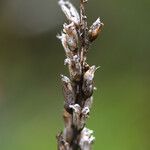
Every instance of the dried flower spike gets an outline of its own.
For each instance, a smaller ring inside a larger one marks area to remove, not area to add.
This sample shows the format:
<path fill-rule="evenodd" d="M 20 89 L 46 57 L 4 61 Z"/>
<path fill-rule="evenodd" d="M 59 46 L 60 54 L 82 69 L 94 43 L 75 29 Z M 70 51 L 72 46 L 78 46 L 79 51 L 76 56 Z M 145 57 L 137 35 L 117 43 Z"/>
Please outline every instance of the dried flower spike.
<path fill-rule="evenodd" d="M 80 16 L 79 14 L 74 6 L 70 2 L 69 0 L 59 0 L 59 4 L 62 10 L 68 19 L 68 23 L 63 23 L 63 29 L 61 35 L 57 36 L 61 41 L 66 54 L 66 58 L 64 61 L 64 65 L 67 65 L 69 72 L 70 76 L 69 78 L 65 76 L 61 75 L 62 84 L 64 99 L 64 110 L 63 115 L 65 126 L 64 130 L 57 136 L 58 146 L 58 150 L 92 150 L 92 144 L 95 139 L 93 135 L 93 131 L 86 128 L 86 121 L 89 116 L 93 101 L 93 90 L 95 89 L 94 84 L 94 74 L 98 67 L 95 67 L 95 65 L 91 66 L 86 62 L 86 60 L 88 49 L 92 42 L 96 39 L 100 32 L 103 25 L 99 18 L 94 22 L 90 28 L 87 25 L 87 18 L 84 5 L 88 0 L 80 0 Z"/>

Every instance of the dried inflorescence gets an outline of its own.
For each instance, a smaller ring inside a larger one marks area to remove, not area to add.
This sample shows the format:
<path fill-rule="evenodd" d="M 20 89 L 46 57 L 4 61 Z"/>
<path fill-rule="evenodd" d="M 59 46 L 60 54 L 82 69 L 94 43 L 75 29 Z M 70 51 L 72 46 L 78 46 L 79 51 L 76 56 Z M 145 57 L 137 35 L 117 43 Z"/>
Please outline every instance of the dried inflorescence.
<path fill-rule="evenodd" d="M 93 100 L 93 90 L 95 89 L 93 80 L 94 78 L 94 74 L 98 67 L 94 66 L 96 65 L 91 66 L 86 62 L 88 49 L 91 44 L 97 37 L 101 31 L 104 24 L 101 22 L 99 17 L 88 29 L 87 22 L 87 17 L 85 14 L 85 9 L 84 5 L 88 0 L 80 0 L 80 15 L 76 8 L 71 4 L 69 0 L 59 0 L 58 4 L 59 4 L 62 10 L 67 18 L 68 22 L 63 24 L 63 29 L 61 35 L 57 35 L 61 42 L 65 51 L 66 57 L 64 64 L 68 66 L 70 76 L 69 78 L 63 75 L 61 75 L 62 84 L 64 97 L 64 111 L 63 116 L 65 124 L 65 128 L 63 132 L 57 135 L 58 145 L 58 150 L 91 150 L 91 146 L 95 138 L 93 136 L 93 131 L 88 129 L 85 127 L 87 118 L 89 117 L 89 115 Z"/>

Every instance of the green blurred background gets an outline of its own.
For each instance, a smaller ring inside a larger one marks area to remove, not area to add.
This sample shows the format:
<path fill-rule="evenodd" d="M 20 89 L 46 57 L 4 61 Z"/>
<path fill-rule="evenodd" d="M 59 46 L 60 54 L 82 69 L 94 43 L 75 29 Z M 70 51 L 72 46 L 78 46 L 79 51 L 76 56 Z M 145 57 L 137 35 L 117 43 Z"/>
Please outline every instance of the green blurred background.
<path fill-rule="evenodd" d="M 0 0 L 0 150 L 52 150 L 56 149 L 56 143 L 55 136 L 57 132 L 63 129 L 62 113 L 63 105 L 63 99 L 59 74 L 62 73 L 67 74 L 67 68 L 63 66 L 64 52 L 60 42 L 56 39 L 56 35 L 61 29 L 65 18 L 57 4 L 57 0 Z M 90 0 L 87 9 L 89 24 L 91 24 L 99 15 L 105 24 L 104 29 L 99 39 L 92 45 L 88 55 L 88 63 L 102 66 L 97 72 L 95 78 L 95 82 L 98 89 L 94 94 L 94 102 L 92 111 L 89 119 L 87 125 L 91 129 L 93 129 L 96 140 L 94 146 L 94 150 L 150 150 L 150 56 L 150 0 Z M 78 6 L 78 0 L 76 0 L 74 5 Z"/>

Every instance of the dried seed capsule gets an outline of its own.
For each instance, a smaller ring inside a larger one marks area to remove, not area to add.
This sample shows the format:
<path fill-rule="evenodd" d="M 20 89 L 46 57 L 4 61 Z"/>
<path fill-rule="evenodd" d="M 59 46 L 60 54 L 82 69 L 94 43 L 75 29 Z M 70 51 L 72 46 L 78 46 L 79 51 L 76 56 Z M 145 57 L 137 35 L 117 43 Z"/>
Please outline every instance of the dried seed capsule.
<path fill-rule="evenodd" d="M 93 83 L 94 74 L 97 68 L 95 66 L 91 66 L 88 71 L 86 71 L 84 75 L 82 88 L 83 92 L 87 98 L 91 97 L 91 96 L 93 93 L 93 86 L 94 88 Z"/>
<path fill-rule="evenodd" d="M 69 21 L 73 22 L 77 25 L 79 25 L 80 21 L 80 18 L 78 13 L 75 7 L 68 1 L 60 0 L 58 3 L 60 6 L 62 10 L 66 16 Z"/>
<path fill-rule="evenodd" d="M 89 41 L 91 42 L 95 40 L 99 34 L 100 33 L 101 29 L 104 25 L 100 20 L 100 18 L 98 18 L 92 25 L 90 28 L 88 35 L 89 33 Z"/>
<path fill-rule="evenodd" d="M 75 103 L 75 93 L 73 88 L 71 84 L 71 82 L 69 78 L 63 75 L 61 75 L 61 78 L 63 86 L 63 92 L 65 100 L 65 108 L 68 112 L 70 110 L 69 105 L 71 105 Z"/>
<path fill-rule="evenodd" d="M 73 35 L 77 36 L 76 26 L 75 25 L 72 21 L 68 26 L 66 23 L 63 24 L 64 30 L 68 35 Z M 77 38 L 78 38 L 79 37 L 77 37 Z"/>
<path fill-rule="evenodd" d="M 78 49 L 78 35 L 76 29 L 76 28 L 73 22 L 72 23 L 68 25 L 66 24 L 63 25 L 64 29 L 63 31 L 67 34 L 66 35 L 67 47 L 71 50 L 73 51 Z"/>

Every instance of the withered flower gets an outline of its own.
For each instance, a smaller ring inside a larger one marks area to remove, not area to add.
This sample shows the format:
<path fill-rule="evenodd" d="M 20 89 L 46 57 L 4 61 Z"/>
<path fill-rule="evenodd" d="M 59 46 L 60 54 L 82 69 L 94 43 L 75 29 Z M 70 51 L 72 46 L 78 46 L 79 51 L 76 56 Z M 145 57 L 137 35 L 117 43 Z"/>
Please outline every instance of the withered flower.
<path fill-rule="evenodd" d="M 69 49 L 73 51 L 78 49 L 78 35 L 76 29 L 76 28 L 73 22 L 71 24 L 67 25 L 66 23 L 63 25 L 64 29 L 63 30 L 66 34 L 66 38 L 67 46 Z"/>
<path fill-rule="evenodd" d="M 90 28 L 89 32 L 88 35 L 89 33 L 89 38 L 90 42 L 94 41 L 98 36 L 101 30 L 101 29 L 104 25 L 100 20 L 100 18 L 98 18 L 92 25 Z"/>

